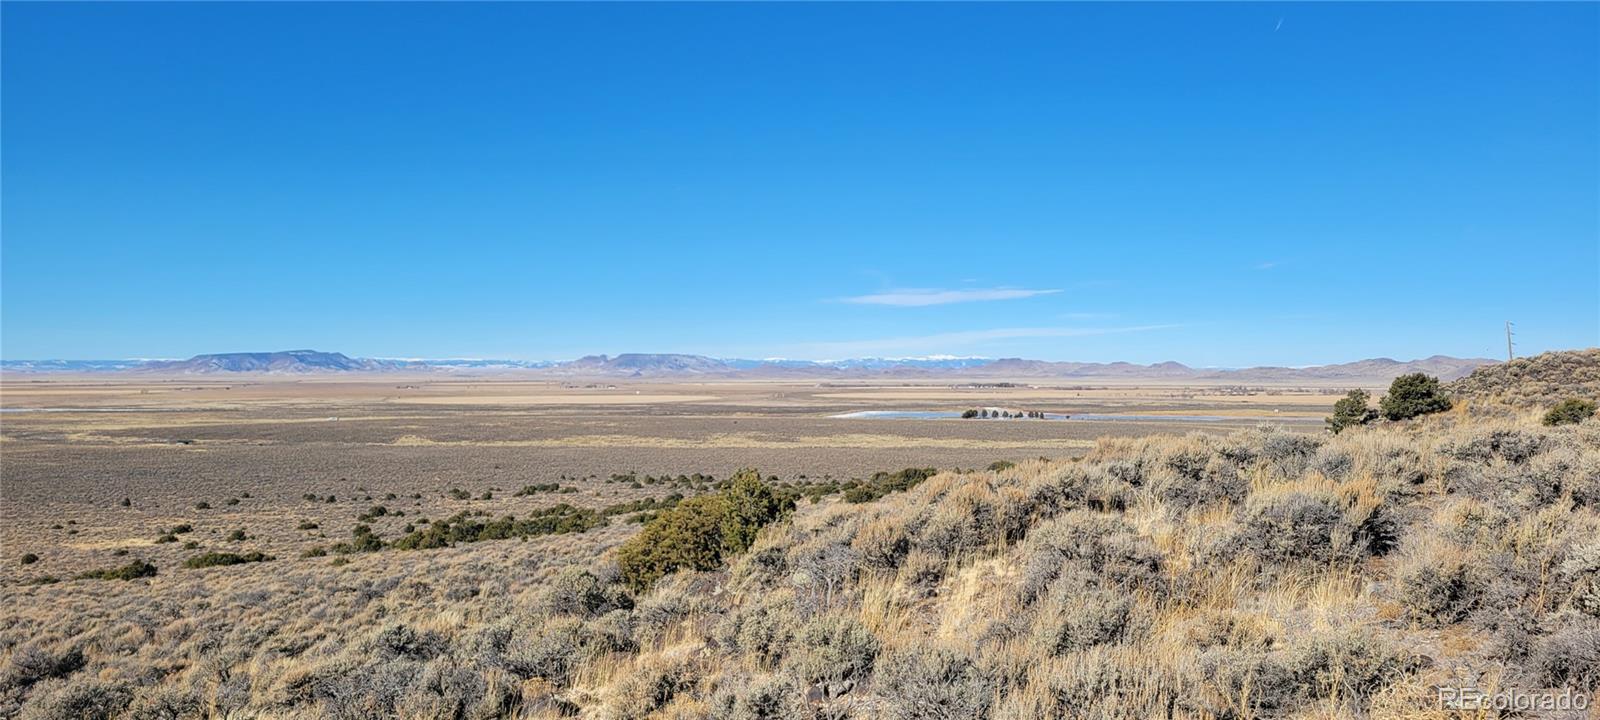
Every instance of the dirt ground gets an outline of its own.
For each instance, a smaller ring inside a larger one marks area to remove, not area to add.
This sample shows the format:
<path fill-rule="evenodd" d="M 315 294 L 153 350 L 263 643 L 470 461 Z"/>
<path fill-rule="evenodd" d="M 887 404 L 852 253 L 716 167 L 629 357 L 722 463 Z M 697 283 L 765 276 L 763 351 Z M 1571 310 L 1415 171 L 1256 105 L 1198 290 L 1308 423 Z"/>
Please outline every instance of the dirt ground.
<path fill-rule="evenodd" d="M 359 516 L 379 505 L 403 512 L 368 521 L 376 533 L 392 537 L 419 517 L 442 518 L 463 510 L 516 515 L 560 502 L 597 507 L 671 493 L 666 486 L 605 481 L 615 475 L 727 475 L 749 466 L 785 480 L 859 477 L 909 466 L 981 467 L 997 460 L 1079 456 L 1100 436 L 1225 432 L 1266 422 L 1314 433 L 1334 397 L 1319 389 L 1028 385 L 1012 387 L 910 384 L 556 382 L 503 378 L 447 379 L 385 375 L 358 379 L 243 377 L 219 381 L 188 378 L 6 377 L 0 390 L 0 583 L 119 564 L 134 550 L 154 563 L 176 563 L 199 550 L 259 550 L 291 559 L 309 547 L 344 539 Z M 960 411 L 980 406 L 1065 414 L 1134 415 L 1142 419 L 1086 420 L 846 419 L 831 416 L 866 410 Z M 560 483 L 567 492 L 514 496 L 525 484 Z M 182 543 L 155 543 L 167 528 L 192 524 Z M 17 559 L 28 552 L 41 561 L 24 567 Z M 234 530 L 244 530 L 246 541 L 225 540 Z"/>

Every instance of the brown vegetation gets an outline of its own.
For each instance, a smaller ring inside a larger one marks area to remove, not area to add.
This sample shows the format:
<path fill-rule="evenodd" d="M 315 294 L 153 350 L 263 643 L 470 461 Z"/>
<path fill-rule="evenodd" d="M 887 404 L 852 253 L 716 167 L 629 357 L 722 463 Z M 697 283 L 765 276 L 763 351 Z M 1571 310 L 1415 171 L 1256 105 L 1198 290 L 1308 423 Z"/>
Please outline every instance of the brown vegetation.
<path fill-rule="evenodd" d="M 1517 419 L 1475 419 L 1457 412 L 1404 424 L 1352 428 L 1332 438 L 1262 430 L 1102 440 L 1083 460 L 1006 462 L 986 471 L 945 472 L 860 504 L 829 497 L 760 532 L 748 550 L 721 547 L 718 557 L 635 590 L 608 551 L 636 526 L 615 523 L 582 533 L 473 543 L 427 551 L 353 555 L 341 568 L 316 559 L 240 564 L 200 573 L 161 573 L 108 597 L 74 581 L 12 590 L 20 609 L 0 626 L 0 714 L 28 717 L 172 716 L 641 717 L 1241 717 L 1437 716 L 1428 686 L 1467 674 L 1508 687 L 1591 689 L 1600 671 L 1600 423 L 1542 427 L 1535 412 Z M 703 529 L 724 539 L 723 522 Z"/>
<path fill-rule="evenodd" d="M 1565 398 L 1600 399 L 1600 347 L 1583 350 L 1549 352 L 1476 369 L 1468 376 L 1447 384 L 1447 389 L 1452 395 L 1465 399 L 1521 405 L 1550 406 Z"/>

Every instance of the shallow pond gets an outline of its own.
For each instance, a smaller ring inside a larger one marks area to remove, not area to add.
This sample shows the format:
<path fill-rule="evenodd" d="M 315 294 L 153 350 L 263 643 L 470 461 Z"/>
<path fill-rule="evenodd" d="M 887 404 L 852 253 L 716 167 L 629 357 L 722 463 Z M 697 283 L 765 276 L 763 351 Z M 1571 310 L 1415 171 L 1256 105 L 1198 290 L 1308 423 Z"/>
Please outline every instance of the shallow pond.
<path fill-rule="evenodd" d="M 1248 417 L 1209 415 L 1101 414 L 1061 414 L 1047 413 L 1044 418 L 967 418 L 970 422 L 1059 421 L 1107 422 L 1125 421 L 1138 422 L 1171 422 L 1194 423 L 1266 421 L 1279 422 L 1322 421 L 1314 418 L 1286 417 Z M 844 413 L 828 416 L 835 419 L 961 419 L 962 411 L 909 410 L 873 410 Z"/>

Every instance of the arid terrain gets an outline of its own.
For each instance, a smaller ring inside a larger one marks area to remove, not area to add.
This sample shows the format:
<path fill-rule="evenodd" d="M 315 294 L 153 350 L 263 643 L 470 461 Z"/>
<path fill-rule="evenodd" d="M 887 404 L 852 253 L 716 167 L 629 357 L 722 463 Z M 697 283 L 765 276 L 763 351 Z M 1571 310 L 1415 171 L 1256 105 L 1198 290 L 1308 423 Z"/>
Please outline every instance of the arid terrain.
<path fill-rule="evenodd" d="M 1594 423 L 1543 429 L 1535 411 L 1475 400 L 1439 416 L 1328 435 L 1323 425 L 1338 388 L 1114 385 L 552 381 L 391 376 L 163 378 L 98 375 L 5 378 L 0 508 L 0 715 L 28 717 L 862 717 L 1448 717 L 1429 692 L 1465 672 L 1484 685 L 1587 690 L 1600 676 L 1600 634 L 1595 615 L 1600 454 Z M 682 497 L 731 497 L 730 476 L 748 466 L 793 508 L 740 555 L 656 579 L 619 573 L 616 549 Z M 869 414 L 969 411 L 1043 412 L 1049 420 L 886 417 Z"/>
<path fill-rule="evenodd" d="M 965 388 L 945 386 L 828 386 L 763 383 L 659 384 L 529 382 L 500 378 L 443 381 L 427 377 L 289 379 L 250 376 L 215 379 L 26 378 L 3 386 L 4 553 L 35 552 L 39 564 L 0 563 L 0 577 L 10 582 L 114 560 L 113 551 L 139 549 L 154 561 L 178 562 L 189 551 L 151 545 L 163 527 L 189 522 L 202 540 L 242 527 L 253 537 L 249 548 L 292 555 L 377 504 L 435 518 L 465 509 L 514 514 L 557 501 L 598 506 L 669 494 L 664 487 L 603 482 L 615 474 L 724 476 L 744 466 L 787 480 L 861 477 L 905 467 L 972 468 L 1003 460 L 1081 456 L 1098 436 L 1200 431 L 1223 432 L 1269 420 L 1316 431 L 1331 399 L 1320 390 L 1262 389 L 1253 394 L 1222 387 Z M 848 419 L 832 415 L 887 409 L 960 410 L 976 406 L 1138 416 L 1135 420 Z M 512 497 L 526 484 L 560 483 L 568 494 Z M 402 519 L 386 518 L 373 524 L 380 531 L 404 526 Z M 317 522 L 323 534 L 295 531 L 302 521 Z M 1204 416 L 1207 420 L 1157 420 L 1161 415 Z M 453 500 L 450 490 L 466 491 L 473 500 Z"/>

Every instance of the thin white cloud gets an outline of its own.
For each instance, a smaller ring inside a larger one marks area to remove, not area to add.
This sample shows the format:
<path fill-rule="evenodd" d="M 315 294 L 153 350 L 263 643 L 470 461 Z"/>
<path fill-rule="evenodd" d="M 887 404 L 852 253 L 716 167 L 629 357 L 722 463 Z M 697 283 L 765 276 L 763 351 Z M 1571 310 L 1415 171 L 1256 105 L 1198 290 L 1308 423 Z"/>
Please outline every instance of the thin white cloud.
<path fill-rule="evenodd" d="M 1065 319 L 1078 321 L 1101 320 L 1105 320 L 1117 317 L 1116 313 L 1096 312 L 1071 312 L 1065 313 L 1059 316 Z"/>
<path fill-rule="evenodd" d="M 1260 271 L 1265 271 L 1274 269 L 1282 264 L 1280 261 L 1264 261 L 1253 266 L 1253 269 Z"/>
<path fill-rule="evenodd" d="M 956 349 L 992 342 L 1023 339 L 1087 337 L 1152 331 L 1182 327 L 1176 324 L 1091 328 L 1069 327 L 1037 327 L 1003 328 L 862 340 L 817 342 L 798 345 L 789 349 L 785 356 L 828 359 L 895 356 L 953 354 Z"/>
<path fill-rule="evenodd" d="M 903 289 L 852 297 L 842 298 L 843 303 L 915 307 L 974 302 L 1020 299 L 1063 292 L 1058 289 L 988 288 L 984 289 Z"/>

